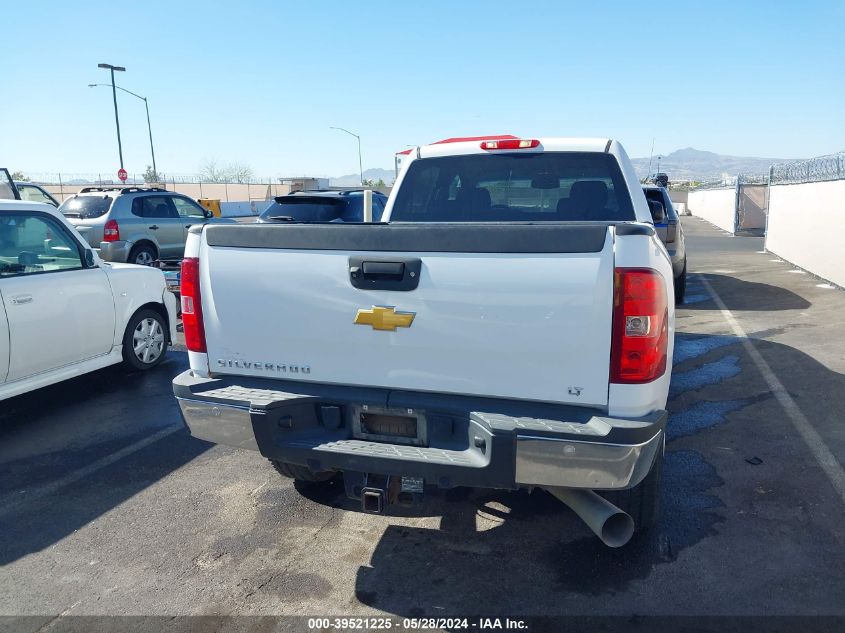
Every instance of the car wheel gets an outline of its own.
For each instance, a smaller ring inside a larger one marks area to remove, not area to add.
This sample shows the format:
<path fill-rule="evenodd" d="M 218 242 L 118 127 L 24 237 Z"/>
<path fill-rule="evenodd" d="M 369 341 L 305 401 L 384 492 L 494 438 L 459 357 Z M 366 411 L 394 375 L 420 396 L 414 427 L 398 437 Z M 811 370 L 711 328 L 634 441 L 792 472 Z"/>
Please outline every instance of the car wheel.
<path fill-rule="evenodd" d="M 680 275 L 674 280 L 675 294 L 675 301 L 676 305 L 682 305 L 684 298 L 686 289 L 687 267 L 686 261 L 684 261 L 684 266 Z"/>
<path fill-rule="evenodd" d="M 600 495 L 631 516 L 636 530 L 647 530 L 655 526 L 659 518 L 662 481 L 663 457 L 663 449 L 657 455 L 649 473 L 637 486 L 626 490 L 604 491 L 598 491 Z"/>
<path fill-rule="evenodd" d="M 147 266 L 152 266 L 156 259 L 156 252 L 150 245 L 142 244 L 134 247 L 131 251 L 129 257 L 129 263 Z"/>
<path fill-rule="evenodd" d="M 129 321 L 123 339 L 123 359 L 127 367 L 136 370 L 148 370 L 158 365 L 165 358 L 168 340 L 166 323 L 161 314 L 151 309 L 144 309 L 137 312 Z"/>
<path fill-rule="evenodd" d="M 270 459 L 270 462 L 278 473 L 285 477 L 304 482 L 314 483 L 327 481 L 333 478 L 337 474 L 333 471 L 312 472 L 307 466 L 296 465 L 276 460 Z"/>

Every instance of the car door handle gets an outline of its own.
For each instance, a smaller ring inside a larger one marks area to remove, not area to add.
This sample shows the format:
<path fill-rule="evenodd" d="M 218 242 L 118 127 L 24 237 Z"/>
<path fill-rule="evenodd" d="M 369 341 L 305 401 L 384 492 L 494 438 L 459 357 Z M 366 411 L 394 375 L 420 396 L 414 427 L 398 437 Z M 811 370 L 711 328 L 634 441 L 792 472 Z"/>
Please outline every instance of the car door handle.
<path fill-rule="evenodd" d="M 147 227 L 151 230 L 158 230 L 159 228 L 159 226 L 157 225 L 154 225 Z"/>
<path fill-rule="evenodd" d="M 17 305 L 21 305 L 31 303 L 33 302 L 33 297 L 30 295 L 19 295 L 11 298 L 12 304 Z"/>

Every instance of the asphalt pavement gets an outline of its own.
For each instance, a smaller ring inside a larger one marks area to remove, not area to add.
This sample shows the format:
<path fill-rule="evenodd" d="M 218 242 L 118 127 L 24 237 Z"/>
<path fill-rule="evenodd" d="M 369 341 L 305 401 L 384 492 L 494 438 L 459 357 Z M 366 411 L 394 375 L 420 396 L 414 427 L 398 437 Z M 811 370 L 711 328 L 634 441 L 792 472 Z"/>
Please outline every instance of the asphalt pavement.
<path fill-rule="evenodd" d="M 385 516 L 362 515 L 336 482 L 304 489 L 279 476 L 257 453 L 216 446 L 191 438 L 182 427 L 169 382 L 188 365 L 185 352 L 177 349 L 151 374 L 129 374 L 115 367 L 0 403 L 0 615 L 231 615 L 254 614 L 527 615 L 845 615 L 845 576 L 841 573 L 845 540 L 845 425 L 845 293 L 762 251 L 762 238 L 732 237 L 695 218 L 685 218 L 690 274 L 687 303 L 679 309 L 660 525 L 617 551 L 604 547 L 571 511 L 543 491 L 514 493 L 464 489 L 428 494 L 422 506 Z"/>

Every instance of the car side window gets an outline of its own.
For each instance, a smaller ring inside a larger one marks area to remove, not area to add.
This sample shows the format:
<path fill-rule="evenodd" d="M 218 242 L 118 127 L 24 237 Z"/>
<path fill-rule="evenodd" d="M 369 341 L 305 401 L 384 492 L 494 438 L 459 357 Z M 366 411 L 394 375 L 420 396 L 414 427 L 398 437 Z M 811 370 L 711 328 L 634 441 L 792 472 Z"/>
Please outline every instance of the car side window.
<path fill-rule="evenodd" d="M 20 214 L 5 214 L 0 214 L 0 278 L 5 277 L 83 269 L 82 255 L 79 246 L 60 223 L 46 215 Z"/>
<path fill-rule="evenodd" d="M 374 195 L 373 198 L 373 221 L 376 222 L 380 221 L 385 209 L 384 201 L 382 197 Z"/>
<path fill-rule="evenodd" d="M 204 209 L 192 201 L 186 198 L 176 197 L 172 197 L 172 201 L 180 217 L 185 218 L 194 218 L 205 219 L 205 214 Z"/>
<path fill-rule="evenodd" d="M 29 185 L 20 185 L 18 188 L 22 200 L 46 203 L 51 205 L 53 204 L 52 200 L 48 197 L 37 187 Z"/>
<path fill-rule="evenodd" d="M 178 218 L 175 208 L 169 197 L 165 196 L 146 196 L 134 199 L 132 205 L 132 213 L 137 216 L 143 218 L 165 219 L 168 218 Z"/>

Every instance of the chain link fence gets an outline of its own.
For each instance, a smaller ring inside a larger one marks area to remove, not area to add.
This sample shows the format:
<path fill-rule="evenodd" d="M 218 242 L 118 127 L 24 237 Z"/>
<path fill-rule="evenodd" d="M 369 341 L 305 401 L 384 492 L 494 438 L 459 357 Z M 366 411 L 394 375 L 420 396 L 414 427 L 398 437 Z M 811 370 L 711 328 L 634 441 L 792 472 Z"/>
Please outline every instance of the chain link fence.
<path fill-rule="evenodd" d="M 793 184 L 828 181 L 845 179 L 845 152 L 838 153 L 805 160 L 773 165 L 770 172 L 771 184 Z"/>

